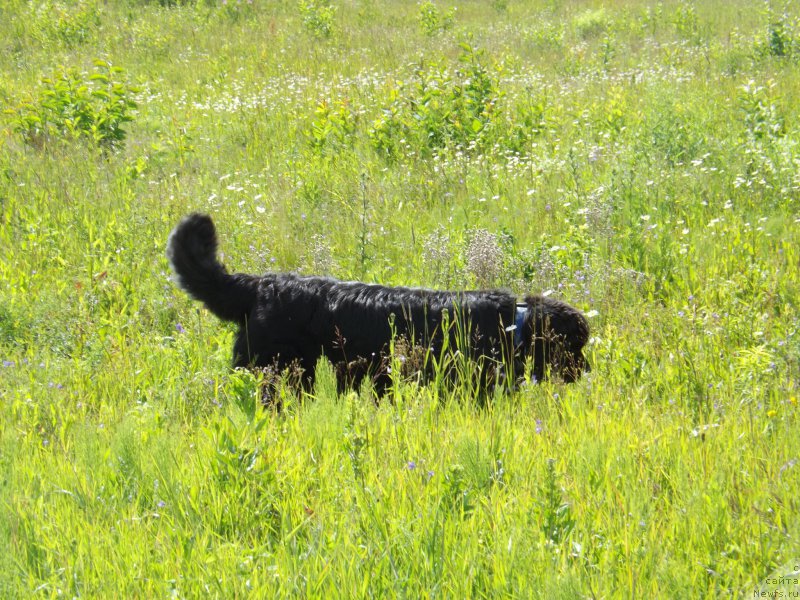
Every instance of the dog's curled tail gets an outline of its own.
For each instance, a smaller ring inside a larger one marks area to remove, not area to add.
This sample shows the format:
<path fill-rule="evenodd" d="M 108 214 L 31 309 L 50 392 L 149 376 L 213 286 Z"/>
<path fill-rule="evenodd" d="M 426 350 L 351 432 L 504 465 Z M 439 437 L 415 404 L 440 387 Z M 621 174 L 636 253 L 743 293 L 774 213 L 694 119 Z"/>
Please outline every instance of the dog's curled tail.
<path fill-rule="evenodd" d="M 215 226 L 210 216 L 196 213 L 184 218 L 171 233 L 168 244 L 167 255 L 177 276 L 178 284 L 194 298 L 204 303 L 210 311 L 223 320 L 243 322 L 255 302 L 257 291 L 257 279 L 247 275 L 238 274 L 230 275 L 217 258 L 218 243 Z"/>

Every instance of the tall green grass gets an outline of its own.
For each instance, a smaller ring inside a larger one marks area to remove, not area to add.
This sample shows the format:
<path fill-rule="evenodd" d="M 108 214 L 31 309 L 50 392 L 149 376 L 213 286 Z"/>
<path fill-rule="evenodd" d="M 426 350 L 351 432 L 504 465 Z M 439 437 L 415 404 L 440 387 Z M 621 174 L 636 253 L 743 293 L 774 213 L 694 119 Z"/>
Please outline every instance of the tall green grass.
<path fill-rule="evenodd" d="M 0 542 L 0 594 L 5 597 L 303 596 L 308 597 L 704 597 L 800 590 L 772 580 L 798 565 L 798 323 L 800 22 L 792 4 L 649 2 L 298 2 L 15 1 L 0 6 L 0 207 Z M 464 388 L 396 382 L 389 400 L 376 405 L 367 389 L 338 396 L 327 364 L 313 393 L 300 399 L 285 387 L 281 413 L 261 407 L 258 377 L 229 369 L 232 332 L 174 286 L 164 252 L 168 232 L 192 209 L 211 213 L 219 227 L 225 264 L 242 271 L 288 270 L 385 283 L 439 287 L 505 286 L 517 293 L 550 291 L 590 314 L 592 372 L 573 386 L 548 381 L 479 402 Z"/>

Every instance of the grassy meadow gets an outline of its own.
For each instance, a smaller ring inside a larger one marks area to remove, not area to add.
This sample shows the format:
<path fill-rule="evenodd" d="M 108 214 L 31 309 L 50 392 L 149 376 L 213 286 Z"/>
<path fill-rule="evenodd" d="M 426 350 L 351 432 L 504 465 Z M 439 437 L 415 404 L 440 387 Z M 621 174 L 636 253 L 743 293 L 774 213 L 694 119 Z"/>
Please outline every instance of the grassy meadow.
<path fill-rule="evenodd" d="M 365 598 L 701 598 L 800 593 L 800 583 L 779 576 L 800 570 L 800 389 L 800 12 L 792 2 L 508 0 L 415 2 L 380 0 L 5 0 L 0 9 L 0 549 L 0 598 L 48 598 Z M 397 381 L 390 400 L 375 404 L 368 389 L 337 396 L 331 368 L 324 365 L 314 393 L 299 399 L 285 386 L 282 412 L 260 406 L 259 377 L 229 369 L 233 332 L 175 286 L 164 252 L 169 230 L 189 211 L 209 212 L 217 222 L 225 264 L 239 272 L 292 271 L 395 285 L 547 292 L 578 307 L 590 317 L 589 373 L 573 386 L 550 380 L 480 404 L 463 391 Z"/>

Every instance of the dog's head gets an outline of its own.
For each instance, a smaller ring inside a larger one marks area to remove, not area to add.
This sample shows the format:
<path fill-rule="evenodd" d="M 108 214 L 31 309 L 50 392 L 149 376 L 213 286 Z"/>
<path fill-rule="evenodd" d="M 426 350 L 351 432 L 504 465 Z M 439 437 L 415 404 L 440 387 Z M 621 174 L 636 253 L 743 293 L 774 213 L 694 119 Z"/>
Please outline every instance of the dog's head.
<path fill-rule="evenodd" d="M 576 381 L 583 372 L 589 372 L 591 368 L 582 351 L 589 338 L 589 325 L 584 315 L 572 306 L 558 300 L 536 295 L 529 295 L 524 299 L 527 310 L 523 330 L 523 337 L 525 353 L 533 362 L 533 374 L 540 382 L 549 371 L 556 374 L 569 383 Z"/>

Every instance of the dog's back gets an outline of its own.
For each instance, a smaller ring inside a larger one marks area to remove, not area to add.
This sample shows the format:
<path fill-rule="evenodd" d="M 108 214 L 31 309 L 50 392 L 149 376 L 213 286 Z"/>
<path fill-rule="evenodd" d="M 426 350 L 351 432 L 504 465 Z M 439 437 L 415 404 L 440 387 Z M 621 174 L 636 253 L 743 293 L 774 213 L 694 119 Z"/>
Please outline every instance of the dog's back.
<path fill-rule="evenodd" d="M 258 283 L 257 278 L 242 274 L 230 275 L 216 257 L 218 243 L 214 223 L 208 215 L 192 214 L 181 221 L 171 234 L 168 245 L 167 255 L 177 276 L 179 285 L 193 297 L 206 305 L 209 310 L 221 319 L 242 324 L 256 301 Z"/>

